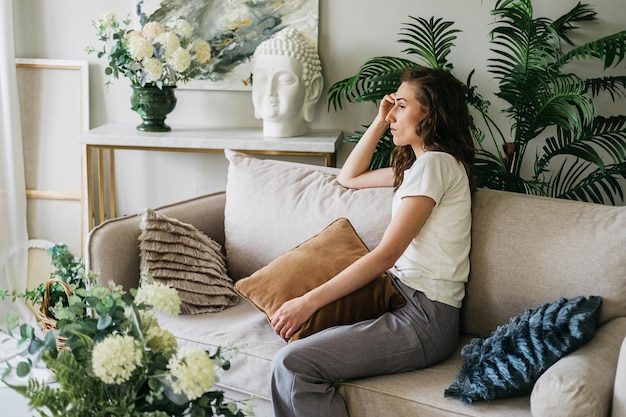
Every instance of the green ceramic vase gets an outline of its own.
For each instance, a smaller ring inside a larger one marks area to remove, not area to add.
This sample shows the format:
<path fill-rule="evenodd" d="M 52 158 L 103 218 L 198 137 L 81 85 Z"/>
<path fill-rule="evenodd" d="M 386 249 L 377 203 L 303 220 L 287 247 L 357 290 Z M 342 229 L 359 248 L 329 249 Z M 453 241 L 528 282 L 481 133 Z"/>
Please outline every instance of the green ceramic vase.
<path fill-rule="evenodd" d="M 159 88 L 155 86 L 133 86 L 133 93 L 131 97 L 131 109 L 138 113 L 142 119 L 142 123 L 136 127 L 138 131 L 153 132 L 168 132 L 172 128 L 165 124 L 165 120 L 168 114 L 175 108 L 177 100 L 174 93 L 175 86 Z"/>

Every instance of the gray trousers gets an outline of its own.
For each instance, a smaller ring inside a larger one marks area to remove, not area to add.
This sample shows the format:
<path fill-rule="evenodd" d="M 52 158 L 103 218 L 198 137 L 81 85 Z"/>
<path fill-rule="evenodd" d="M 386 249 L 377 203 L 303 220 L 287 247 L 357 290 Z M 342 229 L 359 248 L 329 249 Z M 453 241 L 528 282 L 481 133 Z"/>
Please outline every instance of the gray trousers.
<path fill-rule="evenodd" d="M 272 362 L 271 393 L 275 417 L 345 417 L 349 416 L 345 403 L 336 386 L 336 382 L 380 375 L 405 372 L 423 368 L 441 361 L 451 355 L 457 346 L 459 327 L 459 309 L 429 299 L 422 293 L 409 288 L 393 277 L 395 286 L 405 295 L 407 302 L 404 307 L 387 313 L 376 319 L 361 322 L 351 325 L 334 327 L 289 344 L 277 352 Z"/>

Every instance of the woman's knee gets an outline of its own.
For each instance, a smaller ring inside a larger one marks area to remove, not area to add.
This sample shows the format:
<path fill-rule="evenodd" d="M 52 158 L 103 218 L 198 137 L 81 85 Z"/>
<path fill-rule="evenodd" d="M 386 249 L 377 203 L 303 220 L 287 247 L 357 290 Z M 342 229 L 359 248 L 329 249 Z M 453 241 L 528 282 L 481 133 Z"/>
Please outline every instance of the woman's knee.
<path fill-rule="evenodd" d="M 288 346 L 285 346 L 277 351 L 273 357 L 271 363 L 272 374 L 275 374 L 279 373 L 286 368 L 285 364 L 286 362 L 286 358 L 287 354 L 285 352 Z"/>
<path fill-rule="evenodd" d="M 274 356 L 272 360 L 272 373 L 276 374 L 277 372 L 281 373 L 288 372 L 286 373 L 308 375 L 314 376 L 319 373 L 316 362 L 314 353 L 308 350 L 306 345 L 300 341 L 295 341 L 281 348 Z"/>
<path fill-rule="evenodd" d="M 298 372 L 301 361 L 299 358 L 300 354 L 297 348 L 298 347 L 294 348 L 294 344 L 291 343 L 278 350 L 272 359 L 272 372 L 275 373 L 278 371 Z"/>

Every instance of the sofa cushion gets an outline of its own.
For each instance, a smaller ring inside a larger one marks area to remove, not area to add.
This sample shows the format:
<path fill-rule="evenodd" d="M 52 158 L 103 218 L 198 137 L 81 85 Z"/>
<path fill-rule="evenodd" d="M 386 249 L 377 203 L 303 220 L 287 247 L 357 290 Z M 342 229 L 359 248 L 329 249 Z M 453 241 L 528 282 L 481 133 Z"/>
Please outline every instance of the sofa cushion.
<path fill-rule="evenodd" d="M 445 392 L 445 396 L 460 398 L 465 404 L 478 400 L 490 400 L 529 394 L 533 385 L 542 373 L 562 357 L 575 350 L 591 339 L 596 329 L 601 301 L 600 297 L 579 297 L 569 300 L 562 298 L 552 303 L 545 303 L 534 309 L 528 309 L 505 325 L 501 326 L 485 339 L 475 338 L 461 350 L 464 362 L 457 378 Z"/>
<path fill-rule="evenodd" d="M 442 417 L 531 417 L 528 396 L 477 402 L 468 405 L 452 398 L 444 398 L 442 393 L 454 378 L 462 364 L 459 348 L 451 357 L 433 366 L 415 371 L 342 382 L 339 386 L 339 390 L 349 408 L 351 416 L 366 417 L 417 416 Z M 461 337 L 460 346 L 470 341 L 470 337 Z"/>
<path fill-rule="evenodd" d="M 473 219 L 472 230 L 472 244 L 470 256 L 471 270 L 463 305 L 461 328 L 464 333 L 484 336 L 527 308 L 562 297 L 568 298 L 593 294 L 602 297 L 601 324 L 617 317 L 626 316 L 626 291 L 624 266 L 626 262 L 626 231 L 626 207 L 616 207 L 478 188 L 474 195 L 472 206 Z"/>
<path fill-rule="evenodd" d="M 141 232 L 139 242 L 142 270 L 150 273 L 155 280 L 176 289 L 181 300 L 181 313 L 186 314 L 194 314 L 219 311 L 238 302 L 238 296 L 234 289 L 233 283 L 226 273 L 226 265 L 221 245 L 201 232 L 191 225 L 166 216 L 148 208 L 143 215 L 140 225 Z"/>
<path fill-rule="evenodd" d="M 611 417 L 626 417 L 626 336 L 625 336 L 622 343 L 619 356 L 614 386 L 612 408 L 612 412 Z"/>
<path fill-rule="evenodd" d="M 391 187 L 356 190 L 346 189 L 336 181 L 336 169 L 330 170 L 326 168 L 280 161 L 259 159 L 226 149 L 225 154 L 229 161 L 224 219 L 225 245 L 229 275 L 235 280 L 250 275 L 270 262 L 317 233 L 337 218 L 344 217 L 349 220 L 370 250 L 378 244 L 386 227 L 390 220 L 393 191 Z"/>
<path fill-rule="evenodd" d="M 583 347 L 561 359 L 546 371 L 538 380 L 534 387 L 530 398 L 532 417 L 607 417 L 611 408 L 611 399 L 613 395 L 613 379 L 611 375 L 615 374 L 618 362 L 620 345 L 626 334 L 626 317 L 615 319 L 600 327 L 592 339 Z M 614 414 L 619 406 L 614 398 L 612 407 Z M 622 371 L 622 376 L 626 376 L 626 366 Z M 619 368 L 615 378 L 620 376 Z M 621 391 L 626 394 L 626 386 Z M 621 415 L 626 417 L 626 413 Z"/>
<path fill-rule="evenodd" d="M 368 253 L 367 248 L 347 219 L 341 217 L 315 236 L 276 259 L 249 277 L 240 280 L 234 285 L 238 292 L 265 313 L 269 319 L 284 302 L 302 295 L 322 284 Z M 289 341 L 301 339 L 324 329 L 337 325 L 349 324 L 378 317 L 391 309 L 403 306 L 406 301 L 385 273 L 358 290 L 327 305 L 316 312 L 290 337 Z"/>
<path fill-rule="evenodd" d="M 218 381 L 215 387 L 225 390 L 230 398 L 253 398 L 255 416 L 272 417 L 270 385 L 271 361 L 274 354 L 287 343 L 274 333 L 265 316 L 245 298 L 239 304 L 218 313 L 179 316 L 159 315 L 159 322 L 163 328 L 172 331 L 181 345 L 190 345 L 213 352 L 220 346 L 225 357 L 230 358 L 231 368 L 226 372 L 217 367 Z M 461 364 L 461 358 L 458 351 L 444 362 L 421 370 L 339 383 L 339 389 L 353 415 L 361 417 L 404 416 L 448 416 L 483 417 L 487 416 L 502 417 L 530 417 L 529 396 L 475 403 L 467 405 L 455 399 L 443 398 L 442 392 L 454 378 Z M 470 338 L 464 337 L 463 342 L 469 342 Z"/>
<path fill-rule="evenodd" d="M 270 400 L 269 380 L 271 372 L 271 360 L 274 354 L 287 343 L 276 334 L 268 324 L 265 315 L 243 298 L 238 304 L 217 313 L 172 316 L 161 314 L 158 317 L 161 327 L 172 332 L 181 346 L 188 345 L 200 348 L 213 353 L 220 348 L 225 359 L 230 359 L 230 369 L 225 371 L 216 366 L 218 380 L 216 387 L 242 394 L 245 398 L 254 397 L 265 400 Z"/>

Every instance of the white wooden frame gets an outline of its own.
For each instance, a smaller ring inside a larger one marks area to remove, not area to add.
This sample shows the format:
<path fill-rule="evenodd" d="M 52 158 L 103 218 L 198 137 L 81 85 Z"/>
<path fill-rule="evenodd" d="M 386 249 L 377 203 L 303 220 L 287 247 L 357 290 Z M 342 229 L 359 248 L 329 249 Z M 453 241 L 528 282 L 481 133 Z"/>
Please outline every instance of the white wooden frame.
<path fill-rule="evenodd" d="M 18 74 L 18 91 L 27 93 L 20 97 L 23 138 L 25 149 L 25 162 L 34 155 L 28 155 L 26 149 L 30 146 L 35 148 L 37 143 L 46 140 L 56 140 L 52 147 L 62 153 L 64 149 L 78 156 L 78 160 L 73 161 L 52 156 L 54 161 L 47 160 L 45 155 L 35 156 L 46 163 L 65 164 L 77 164 L 79 179 L 71 178 L 68 182 L 77 181 L 77 187 L 64 187 L 58 188 L 49 184 L 40 187 L 38 183 L 33 187 L 33 182 L 39 182 L 39 180 L 27 177 L 27 186 L 26 195 L 29 200 L 51 200 L 59 202 L 59 206 L 74 202 L 79 203 L 80 222 L 77 226 L 79 232 L 78 241 L 81 257 L 84 245 L 85 224 L 83 205 L 84 190 L 86 186 L 83 182 L 84 158 L 84 151 L 78 140 L 79 134 L 89 130 L 89 81 L 87 61 L 46 59 L 30 59 L 18 58 L 15 63 Z M 78 121 L 78 126 L 72 124 L 51 126 L 51 121 L 64 120 L 65 112 L 68 108 L 77 109 L 80 113 L 77 118 L 74 113 L 71 118 Z M 38 152 L 40 149 L 29 149 L 30 152 Z M 57 181 L 46 178 L 44 182 Z M 60 89 L 64 94 L 55 94 Z M 25 173 L 30 170 L 25 165 Z M 22 100 L 29 104 L 24 106 Z M 57 135 L 53 137 L 51 132 Z"/>

